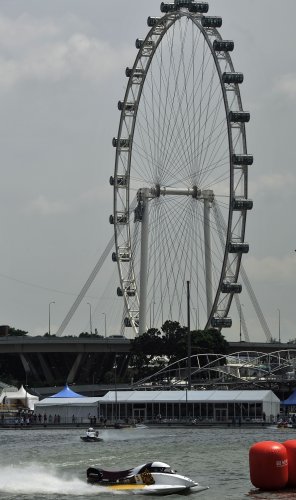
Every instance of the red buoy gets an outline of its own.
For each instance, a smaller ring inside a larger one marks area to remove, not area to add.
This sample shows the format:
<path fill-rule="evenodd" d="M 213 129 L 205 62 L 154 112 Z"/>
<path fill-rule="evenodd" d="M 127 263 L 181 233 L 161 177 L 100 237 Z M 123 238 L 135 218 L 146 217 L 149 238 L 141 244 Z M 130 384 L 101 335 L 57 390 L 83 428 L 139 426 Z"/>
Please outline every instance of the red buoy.
<path fill-rule="evenodd" d="M 271 441 L 265 441 L 254 444 L 250 449 L 249 454 L 250 478 L 253 485 L 257 488 L 265 490 L 276 490 L 285 488 L 288 481 L 288 457 L 286 447 L 277 442 Z"/>
<path fill-rule="evenodd" d="M 283 443 L 287 451 L 288 463 L 288 485 L 292 487 L 296 487 L 296 440 L 288 440 Z"/>

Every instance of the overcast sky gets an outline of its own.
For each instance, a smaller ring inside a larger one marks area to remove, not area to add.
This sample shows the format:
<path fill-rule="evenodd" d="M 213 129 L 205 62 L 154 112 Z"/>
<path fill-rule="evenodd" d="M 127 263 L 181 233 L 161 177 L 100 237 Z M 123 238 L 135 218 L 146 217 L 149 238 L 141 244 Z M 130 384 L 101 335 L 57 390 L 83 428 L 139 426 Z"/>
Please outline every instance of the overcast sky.
<path fill-rule="evenodd" d="M 0 135 L 1 165 L 0 200 L 0 323 L 27 330 L 32 336 L 48 332 L 49 302 L 56 301 L 51 306 L 51 330 L 55 333 L 111 237 L 114 228 L 107 222 L 112 209 L 112 190 L 108 182 L 114 168 L 114 149 L 110 142 L 117 132 L 119 117 L 117 102 L 123 96 L 126 84 L 125 67 L 132 65 L 136 54 L 134 39 L 147 35 L 147 15 L 160 15 L 159 0 L 29 0 L 0 0 Z M 241 88 L 244 108 L 252 114 L 247 129 L 248 150 L 256 159 L 249 172 L 249 192 L 255 207 L 248 217 L 246 240 L 250 245 L 249 255 L 244 258 L 244 265 L 272 334 L 278 339 L 280 314 L 281 338 L 286 341 L 295 337 L 296 277 L 295 191 L 296 187 L 295 136 L 296 82 L 295 34 L 296 0 L 211 0 L 209 14 L 223 16 L 222 36 L 235 41 L 233 60 L 236 70 L 244 73 L 245 79 Z M 108 264 L 97 278 L 65 332 L 72 335 L 88 329 L 91 303 L 93 327 L 103 333 L 106 312 L 107 334 L 116 333 L 116 316 L 111 310 L 119 302 L 116 297 L 117 277 L 115 266 L 108 260 Z M 244 293 L 241 298 L 251 340 L 266 340 L 248 296 Z M 238 340 L 238 319 L 234 310 L 234 326 L 230 332 L 223 331 L 228 340 Z"/>

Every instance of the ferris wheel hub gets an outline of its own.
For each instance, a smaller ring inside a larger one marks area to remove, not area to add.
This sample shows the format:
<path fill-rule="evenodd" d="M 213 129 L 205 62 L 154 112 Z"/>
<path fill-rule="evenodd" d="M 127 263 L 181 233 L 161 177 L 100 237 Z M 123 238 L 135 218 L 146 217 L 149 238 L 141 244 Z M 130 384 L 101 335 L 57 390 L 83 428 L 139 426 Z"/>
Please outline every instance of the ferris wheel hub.
<path fill-rule="evenodd" d="M 184 188 L 161 186 L 158 184 L 151 188 L 140 188 L 137 193 L 137 198 L 138 202 L 146 200 L 160 197 L 160 195 L 165 196 L 190 196 L 195 199 L 203 200 L 207 200 L 211 202 L 214 200 L 214 191 L 209 189 L 203 190 L 199 189 L 196 185 L 190 188 Z"/>

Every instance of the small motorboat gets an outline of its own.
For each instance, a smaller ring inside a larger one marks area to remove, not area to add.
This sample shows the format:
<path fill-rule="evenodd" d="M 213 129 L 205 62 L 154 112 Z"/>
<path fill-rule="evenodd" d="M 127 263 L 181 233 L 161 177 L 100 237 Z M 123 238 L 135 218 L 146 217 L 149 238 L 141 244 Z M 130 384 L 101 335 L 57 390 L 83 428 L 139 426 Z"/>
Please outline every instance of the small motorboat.
<path fill-rule="evenodd" d="M 89 428 L 87 431 L 85 436 L 81 436 L 80 438 L 85 442 L 96 442 L 103 441 L 103 439 L 99 437 L 99 432 L 94 430 L 93 428 Z"/>
<path fill-rule="evenodd" d="M 151 462 L 129 469 L 113 471 L 91 467 L 87 469 L 87 482 L 95 484 L 108 489 L 133 493 L 156 494 L 163 495 L 177 493 L 185 493 L 191 491 L 197 492 L 206 490 L 209 487 L 202 487 L 196 482 L 185 476 L 179 474 L 171 468 L 168 464 L 156 461 Z"/>
<path fill-rule="evenodd" d="M 85 442 L 99 442 L 104 440 L 98 436 L 82 436 L 79 438 Z"/>

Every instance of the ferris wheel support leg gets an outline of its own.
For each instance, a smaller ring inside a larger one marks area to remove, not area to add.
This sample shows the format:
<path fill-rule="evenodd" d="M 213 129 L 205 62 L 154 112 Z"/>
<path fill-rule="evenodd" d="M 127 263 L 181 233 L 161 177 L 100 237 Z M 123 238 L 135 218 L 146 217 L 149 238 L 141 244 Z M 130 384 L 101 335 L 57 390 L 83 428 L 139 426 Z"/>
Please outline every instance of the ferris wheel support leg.
<path fill-rule="evenodd" d="M 209 317 L 212 307 L 213 303 L 212 292 L 212 271 L 211 248 L 211 243 L 210 220 L 210 212 L 211 204 L 210 200 L 205 197 L 204 200 L 204 238 L 205 250 L 204 248 L 205 254 L 205 278 L 206 288 L 207 310 L 207 316 Z"/>
<path fill-rule="evenodd" d="M 143 211 L 141 231 L 141 253 L 140 276 L 140 284 L 139 325 L 139 335 L 140 335 L 146 332 L 147 324 L 146 320 L 147 308 L 147 284 L 148 262 L 148 249 L 149 227 L 149 221 L 148 200 L 144 198 L 143 203 Z"/>

